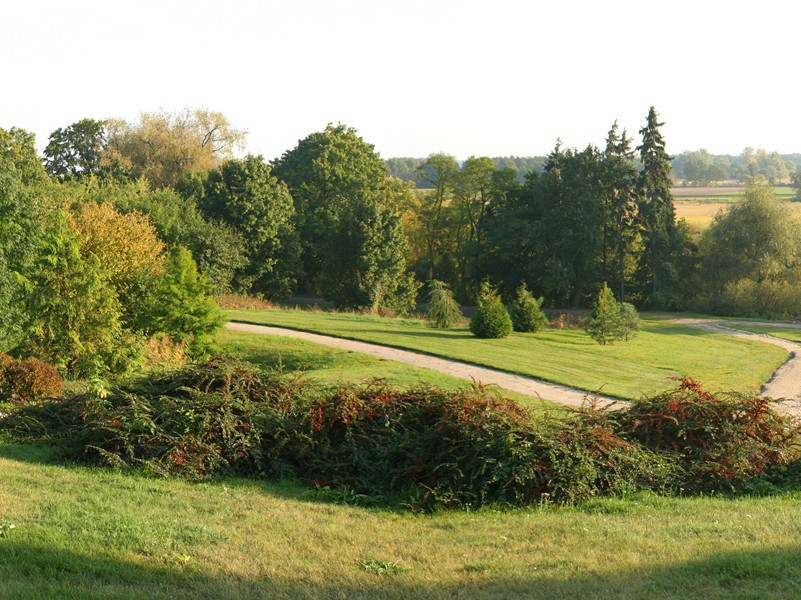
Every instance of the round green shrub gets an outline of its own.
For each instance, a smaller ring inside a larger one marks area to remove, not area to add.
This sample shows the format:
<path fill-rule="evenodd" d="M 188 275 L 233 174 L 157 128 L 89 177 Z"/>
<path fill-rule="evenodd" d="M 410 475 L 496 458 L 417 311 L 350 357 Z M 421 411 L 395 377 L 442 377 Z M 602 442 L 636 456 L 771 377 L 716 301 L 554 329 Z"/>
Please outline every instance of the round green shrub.
<path fill-rule="evenodd" d="M 545 327 L 548 323 L 548 319 L 541 309 L 544 298 L 535 299 L 531 292 L 527 289 L 524 282 L 517 289 L 516 297 L 511 311 L 514 330 L 520 332 L 536 332 Z"/>
<path fill-rule="evenodd" d="M 477 301 L 476 312 L 470 323 L 470 330 L 477 338 L 502 338 L 508 336 L 513 330 L 512 320 L 497 291 L 490 286 L 488 282 L 483 282 Z"/>

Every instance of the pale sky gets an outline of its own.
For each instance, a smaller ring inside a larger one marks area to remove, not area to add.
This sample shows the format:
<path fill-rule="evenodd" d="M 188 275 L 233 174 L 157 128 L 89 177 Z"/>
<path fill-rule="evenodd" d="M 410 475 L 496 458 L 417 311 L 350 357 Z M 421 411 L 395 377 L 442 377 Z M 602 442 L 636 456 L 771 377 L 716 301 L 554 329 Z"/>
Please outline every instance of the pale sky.
<path fill-rule="evenodd" d="M 570 147 L 602 142 L 614 118 L 636 135 L 651 104 L 661 113 L 669 153 L 704 147 L 714 153 L 740 153 L 746 145 L 784 152 L 801 152 L 799 53 L 801 3 L 795 1 L 537 1 L 337 0 L 274 1 L 82 0 L 72 1 L 0 0 L 0 127 L 17 126 L 35 132 L 41 148 L 52 131 L 86 117 L 135 119 L 139 112 L 200 107 L 222 112 L 235 126 L 248 130 L 247 151 L 272 159 L 330 121 L 354 126 L 384 156 L 424 156 L 440 150 L 462 158 L 472 155 L 540 155 L 549 152 L 558 136 Z"/>

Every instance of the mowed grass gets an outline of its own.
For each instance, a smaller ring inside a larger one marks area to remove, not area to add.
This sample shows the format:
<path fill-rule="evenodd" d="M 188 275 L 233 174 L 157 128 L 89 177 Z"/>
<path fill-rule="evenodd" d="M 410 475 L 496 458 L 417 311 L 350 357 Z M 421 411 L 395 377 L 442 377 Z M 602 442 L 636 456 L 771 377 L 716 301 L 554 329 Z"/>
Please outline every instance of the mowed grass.
<path fill-rule="evenodd" d="M 688 376 L 703 382 L 712 390 L 756 392 L 789 355 L 782 349 L 774 346 L 676 325 L 660 319 L 644 319 L 641 332 L 632 340 L 603 346 L 596 343 L 584 331 L 548 329 L 536 334 L 514 334 L 501 340 L 486 340 L 475 338 L 466 327 L 443 330 L 431 329 L 423 321 L 331 312 L 298 310 L 230 310 L 226 312 L 230 320 L 286 327 L 398 347 L 527 375 L 589 391 L 601 390 L 605 394 L 631 399 L 671 388 L 676 384 L 671 378 Z"/>
<path fill-rule="evenodd" d="M 17 525 L 0 543 L 0 597 L 17 599 L 80 598 L 228 599 L 441 598 L 489 599 L 506 598 L 726 599 L 799 598 L 801 584 L 801 494 L 758 498 L 659 498 L 651 495 L 593 501 L 578 507 L 440 513 L 426 515 L 321 502 L 306 488 L 293 482 L 269 483 L 238 479 L 199 484 L 145 478 L 124 472 L 53 464 L 48 449 L 0 444 L 0 521 Z M 367 562 L 397 566 L 381 576 L 363 566 Z"/>
<path fill-rule="evenodd" d="M 471 382 L 427 369 L 291 338 L 226 330 L 222 330 L 217 337 L 223 351 L 263 367 L 282 369 L 286 372 L 301 371 L 306 379 L 327 387 L 336 387 L 343 384 L 369 384 L 379 380 L 398 387 L 406 388 L 428 385 L 450 390 L 471 386 Z M 552 403 L 499 388 L 498 392 L 523 404 L 537 407 L 557 408 Z"/>

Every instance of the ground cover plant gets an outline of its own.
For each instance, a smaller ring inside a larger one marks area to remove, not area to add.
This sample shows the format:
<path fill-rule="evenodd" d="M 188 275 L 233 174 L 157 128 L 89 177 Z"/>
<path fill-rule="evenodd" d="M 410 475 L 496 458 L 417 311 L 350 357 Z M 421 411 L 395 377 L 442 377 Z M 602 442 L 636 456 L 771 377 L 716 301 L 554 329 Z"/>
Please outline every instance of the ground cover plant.
<path fill-rule="evenodd" d="M 666 492 L 677 489 L 729 489 L 798 458 L 801 430 L 795 419 L 778 415 L 764 399 L 712 395 L 690 380 L 683 380 L 677 392 L 635 402 L 630 412 L 610 413 L 592 403 L 579 410 L 555 417 L 534 412 L 480 385 L 449 391 L 427 386 L 401 390 L 382 383 L 325 389 L 275 371 L 263 371 L 245 362 L 219 357 L 207 363 L 142 377 L 99 393 L 91 391 L 24 408 L 0 421 L 0 429 L 13 439 L 54 442 L 66 458 L 90 464 L 143 468 L 146 472 L 198 481 L 234 475 L 273 479 L 289 475 L 328 489 L 350 488 L 366 497 L 393 497 L 413 508 L 501 505 L 524 506 L 546 501 L 560 504 L 580 502 L 596 496 L 628 494 L 643 490 Z"/>
<path fill-rule="evenodd" d="M 604 394 L 634 399 L 669 389 L 675 384 L 668 378 L 688 376 L 704 382 L 712 389 L 728 389 L 739 392 L 756 392 L 787 357 L 787 352 L 777 347 L 673 324 L 662 318 L 643 318 L 638 335 L 626 343 L 602 346 L 593 341 L 583 330 L 547 328 L 535 334 L 513 333 L 505 339 L 489 340 L 474 338 L 466 327 L 438 330 L 431 329 L 424 321 L 342 313 L 283 309 L 279 310 L 226 310 L 229 319 L 252 323 L 287 327 L 403 348 L 523 374 L 587 390 L 602 390 Z"/>

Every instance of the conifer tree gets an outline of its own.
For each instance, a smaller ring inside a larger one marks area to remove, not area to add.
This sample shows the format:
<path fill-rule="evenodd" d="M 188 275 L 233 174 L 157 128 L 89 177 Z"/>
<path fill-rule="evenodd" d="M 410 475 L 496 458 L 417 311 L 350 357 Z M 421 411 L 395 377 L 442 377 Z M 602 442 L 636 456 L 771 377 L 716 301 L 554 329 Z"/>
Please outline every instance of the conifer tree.
<path fill-rule="evenodd" d="M 453 293 L 445 283 L 437 280 L 432 280 L 429 284 L 429 290 L 427 299 L 428 307 L 426 314 L 426 318 L 431 325 L 435 327 L 445 329 L 451 327 L 460 321 L 463 317 L 462 313 L 454 297 Z"/>
<path fill-rule="evenodd" d="M 639 210 L 643 227 L 644 250 L 640 263 L 640 281 L 643 287 L 643 293 L 653 299 L 658 294 L 670 293 L 674 270 L 672 254 L 677 236 L 675 221 L 675 212 L 671 190 L 671 158 L 666 152 L 664 139 L 660 131 L 664 123 L 658 121 L 658 116 L 653 105 L 649 111 L 646 126 L 641 129 L 642 142 L 638 149 L 642 165 L 638 183 Z"/>
<path fill-rule="evenodd" d="M 512 317 L 514 330 L 520 332 L 537 332 L 547 325 L 548 319 L 541 309 L 544 298 L 535 299 L 533 295 L 527 288 L 524 282 L 517 289 L 515 300 L 512 306 Z"/>
<path fill-rule="evenodd" d="M 513 331 L 512 322 L 508 312 L 496 290 L 485 280 L 481 285 L 477 300 L 476 312 L 470 323 L 470 330 L 477 338 L 502 338 L 507 336 Z"/>
<path fill-rule="evenodd" d="M 604 345 L 613 342 L 621 337 L 620 325 L 621 313 L 620 305 L 615 298 L 611 289 L 604 283 L 596 299 L 591 316 L 591 318 L 587 325 L 587 332 L 600 344 Z"/>

